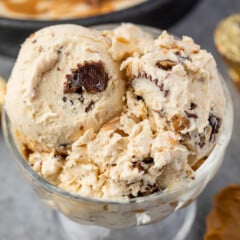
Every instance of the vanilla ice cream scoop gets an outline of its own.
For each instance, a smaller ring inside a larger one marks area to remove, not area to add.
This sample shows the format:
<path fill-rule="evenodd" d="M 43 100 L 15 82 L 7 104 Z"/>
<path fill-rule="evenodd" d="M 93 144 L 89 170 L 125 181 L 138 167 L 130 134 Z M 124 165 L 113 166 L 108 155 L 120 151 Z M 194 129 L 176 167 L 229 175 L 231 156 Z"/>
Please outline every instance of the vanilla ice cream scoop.
<path fill-rule="evenodd" d="M 107 121 L 120 112 L 122 108 L 122 98 L 124 94 L 124 82 L 121 77 L 119 69 L 119 63 L 113 60 L 109 52 L 110 44 L 110 40 L 97 31 L 74 25 L 60 25 L 45 28 L 31 35 L 23 44 L 8 84 L 6 98 L 6 108 L 13 125 L 18 131 L 24 141 L 28 143 L 33 150 L 38 149 L 58 149 L 63 146 L 69 146 L 85 132 L 85 130 L 91 128 L 96 131 Z"/>

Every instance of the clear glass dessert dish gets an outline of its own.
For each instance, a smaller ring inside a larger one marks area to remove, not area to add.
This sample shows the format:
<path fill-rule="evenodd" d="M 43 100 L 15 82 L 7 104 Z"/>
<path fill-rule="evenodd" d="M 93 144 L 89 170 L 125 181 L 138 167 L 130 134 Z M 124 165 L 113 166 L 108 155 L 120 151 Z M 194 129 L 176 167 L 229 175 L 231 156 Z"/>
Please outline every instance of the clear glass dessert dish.
<path fill-rule="evenodd" d="M 32 169 L 28 163 L 23 157 L 19 151 L 12 132 L 10 121 L 4 108 L 2 114 L 2 122 L 5 139 L 24 175 L 30 183 L 42 201 L 51 207 L 60 212 L 59 217 L 68 235 L 68 239 L 82 239 L 86 240 L 95 239 L 146 239 L 147 236 L 150 240 L 158 239 L 171 240 L 169 239 L 179 240 L 184 239 L 188 233 L 194 220 L 196 207 L 194 201 L 217 172 L 222 162 L 226 148 L 229 142 L 231 136 L 233 121 L 233 112 L 231 98 L 224 80 L 221 78 L 222 85 L 225 93 L 226 101 L 225 117 L 222 123 L 222 128 L 214 148 L 207 158 L 195 172 L 195 179 L 184 183 L 171 190 L 152 194 L 148 196 L 131 199 L 128 201 L 113 201 L 92 199 L 68 192 L 57 187 L 48 182 Z M 161 31 L 156 29 L 143 26 L 144 30 L 158 36 Z M 94 27 L 98 29 L 110 29 L 116 27 L 116 25 L 103 25 Z"/>

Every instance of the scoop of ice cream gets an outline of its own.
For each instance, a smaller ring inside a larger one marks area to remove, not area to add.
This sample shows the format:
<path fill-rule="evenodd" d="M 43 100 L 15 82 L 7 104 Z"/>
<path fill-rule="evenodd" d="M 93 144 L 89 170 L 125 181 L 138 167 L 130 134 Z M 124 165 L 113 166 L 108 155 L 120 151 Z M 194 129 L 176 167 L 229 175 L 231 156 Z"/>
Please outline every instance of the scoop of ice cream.
<path fill-rule="evenodd" d="M 70 145 L 82 135 L 86 129 L 92 128 L 96 131 L 107 121 L 120 112 L 123 104 L 122 97 L 124 94 L 124 82 L 121 77 L 119 69 L 119 63 L 113 60 L 109 52 L 111 46 L 110 41 L 99 32 L 74 25 L 60 25 L 45 28 L 31 35 L 23 44 L 9 81 L 6 97 L 6 108 L 12 123 L 21 134 L 22 138 L 34 148 L 41 149 L 56 149 Z"/>
<path fill-rule="evenodd" d="M 110 52 L 114 60 L 121 60 L 125 59 L 130 56 L 134 55 L 141 55 L 146 52 L 150 50 L 152 48 L 154 41 L 154 39 L 152 35 L 144 31 L 139 27 L 133 24 L 126 23 L 128 24 L 122 24 L 118 27 L 114 29 L 111 31 L 103 31 L 103 34 L 111 39 L 111 45 Z"/>
<path fill-rule="evenodd" d="M 191 38 L 184 36 L 182 40 L 176 39 L 164 31 L 155 42 L 153 50 L 141 56 L 135 56 L 127 59 L 122 65 L 122 69 L 126 69 L 127 74 L 132 83 L 134 94 L 143 98 L 149 112 L 149 117 L 152 125 L 156 131 L 171 131 L 180 136 L 181 142 L 189 149 L 189 160 L 192 164 L 196 161 L 206 156 L 215 144 L 216 136 L 219 130 L 223 116 L 225 101 L 216 65 L 212 55 L 195 44 Z"/>

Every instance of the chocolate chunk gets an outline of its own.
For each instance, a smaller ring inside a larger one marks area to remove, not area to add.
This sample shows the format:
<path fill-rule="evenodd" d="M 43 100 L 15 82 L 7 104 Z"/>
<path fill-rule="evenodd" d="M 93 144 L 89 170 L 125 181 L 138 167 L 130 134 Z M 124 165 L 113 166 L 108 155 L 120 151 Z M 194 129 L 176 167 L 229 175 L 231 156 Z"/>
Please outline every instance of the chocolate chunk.
<path fill-rule="evenodd" d="M 158 192 L 160 190 L 157 185 L 158 184 L 154 184 L 150 185 L 150 183 L 146 188 L 146 192 L 143 192 L 147 195 Z"/>
<path fill-rule="evenodd" d="M 130 199 L 133 199 L 137 196 L 135 196 L 131 193 L 129 194 L 128 195 L 129 200 Z"/>
<path fill-rule="evenodd" d="M 164 91 L 164 84 L 162 82 L 159 87 L 160 91 Z"/>
<path fill-rule="evenodd" d="M 199 136 L 199 140 L 200 140 L 198 144 L 199 144 L 200 148 L 203 148 L 205 144 L 206 139 L 205 135 L 201 135 Z"/>
<path fill-rule="evenodd" d="M 132 166 L 135 168 L 137 168 L 139 172 L 146 170 L 144 168 L 139 161 L 135 161 L 137 162 L 132 162 Z"/>
<path fill-rule="evenodd" d="M 184 111 L 184 112 L 188 118 L 193 118 L 197 119 L 198 118 L 197 114 L 188 112 L 189 111 Z"/>
<path fill-rule="evenodd" d="M 222 122 L 220 118 L 211 113 L 209 115 L 208 122 L 209 120 L 209 124 L 212 128 L 209 140 L 211 143 L 211 141 L 215 141 L 216 135 L 219 131 L 220 125 L 221 127 L 221 122 Z"/>
<path fill-rule="evenodd" d="M 179 132 L 180 131 L 184 130 L 185 128 L 189 128 L 190 124 L 190 121 L 186 118 L 180 115 L 181 114 L 176 114 L 174 115 L 173 115 L 171 119 L 172 125 L 175 131 Z"/>
<path fill-rule="evenodd" d="M 197 106 L 198 105 L 192 102 L 190 104 L 190 110 L 194 110 Z"/>
<path fill-rule="evenodd" d="M 177 65 L 177 62 L 167 59 L 163 60 L 161 60 L 157 61 L 155 65 L 159 68 L 160 68 L 167 71 L 172 69 L 173 66 Z"/>
<path fill-rule="evenodd" d="M 165 90 L 164 93 L 164 97 L 167 97 L 169 94 L 169 90 Z"/>
<path fill-rule="evenodd" d="M 93 109 L 95 102 L 91 100 L 87 107 L 85 108 L 85 112 L 88 112 Z"/>
<path fill-rule="evenodd" d="M 140 101 L 138 100 L 142 100 L 144 99 L 140 96 L 136 96 L 137 100 Z"/>
<path fill-rule="evenodd" d="M 128 194 L 128 198 L 133 199 L 137 197 L 142 197 L 145 195 L 141 192 L 139 190 L 137 194 L 135 197 L 132 193 Z"/>
<path fill-rule="evenodd" d="M 157 110 L 153 109 L 154 112 L 158 113 L 158 114 L 161 118 L 165 117 L 166 113 L 166 111 L 165 113 L 163 107 L 161 110 Z"/>
<path fill-rule="evenodd" d="M 81 94 L 79 98 L 77 99 L 82 103 L 84 103 L 84 98 L 82 94 Z"/>
<path fill-rule="evenodd" d="M 33 152 L 28 146 L 24 144 L 22 149 L 22 153 L 25 158 L 28 159 Z"/>
<path fill-rule="evenodd" d="M 65 94 L 70 93 L 77 93 L 81 94 L 84 90 L 89 93 L 94 94 L 98 92 L 104 91 L 106 88 L 109 78 L 106 72 L 103 64 L 101 61 L 97 62 L 88 62 L 86 61 L 82 64 L 78 64 L 76 69 L 72 69 L 71 74 L 66 75 L 67 80 L 64 84 L 64 92 Z"/>
<path fill-rule="evenodd" d="M 154 159 L 152 157 L 149 157 L 145 158 L 141 161 L 146 164 L 150 164 L 154 162 Z"/>

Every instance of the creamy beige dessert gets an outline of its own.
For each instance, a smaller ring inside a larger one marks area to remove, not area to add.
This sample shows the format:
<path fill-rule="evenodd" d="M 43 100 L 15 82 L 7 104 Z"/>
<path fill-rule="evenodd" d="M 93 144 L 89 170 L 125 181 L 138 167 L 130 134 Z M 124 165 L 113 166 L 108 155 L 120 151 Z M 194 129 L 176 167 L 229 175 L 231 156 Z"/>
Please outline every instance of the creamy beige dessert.
<path fill-rule="evenodd" d="M 23 155 L 35 171 L 55 185 L 68 191 L 92 198 L 121 200 L 148 195 L 156 192 L 172 190 L 181 184 L 194 180 L 195 170 L 209 154 L 214 146 L 221 130 L 221 124 L 225 107 L 225 100 L 215 61 L 211 54 L 201 48 L 189 37 L 176 39 L 165 31 L 156 39 L 133 24 L 123 24 L 114 30 L 101 32 L 72 25 L 62 25 L 45 28 L 30 36 L 23 44 L 8 84 L 6 98 L 6 109 L 11 121 L 12 127 L 16 133 L 16 138 Z"/>
<path fill-rule="evenodd" d="M 87 17 L 117 11 L 128 8 L 141 3 L 148 0 L 92 0 L 50 0 L 52 1 L 46 0 L 5 0 L 0 2 L 0 17 L 14 18 L 23 19 L 34 19 L 47 20 L 66 19 Z"/>

